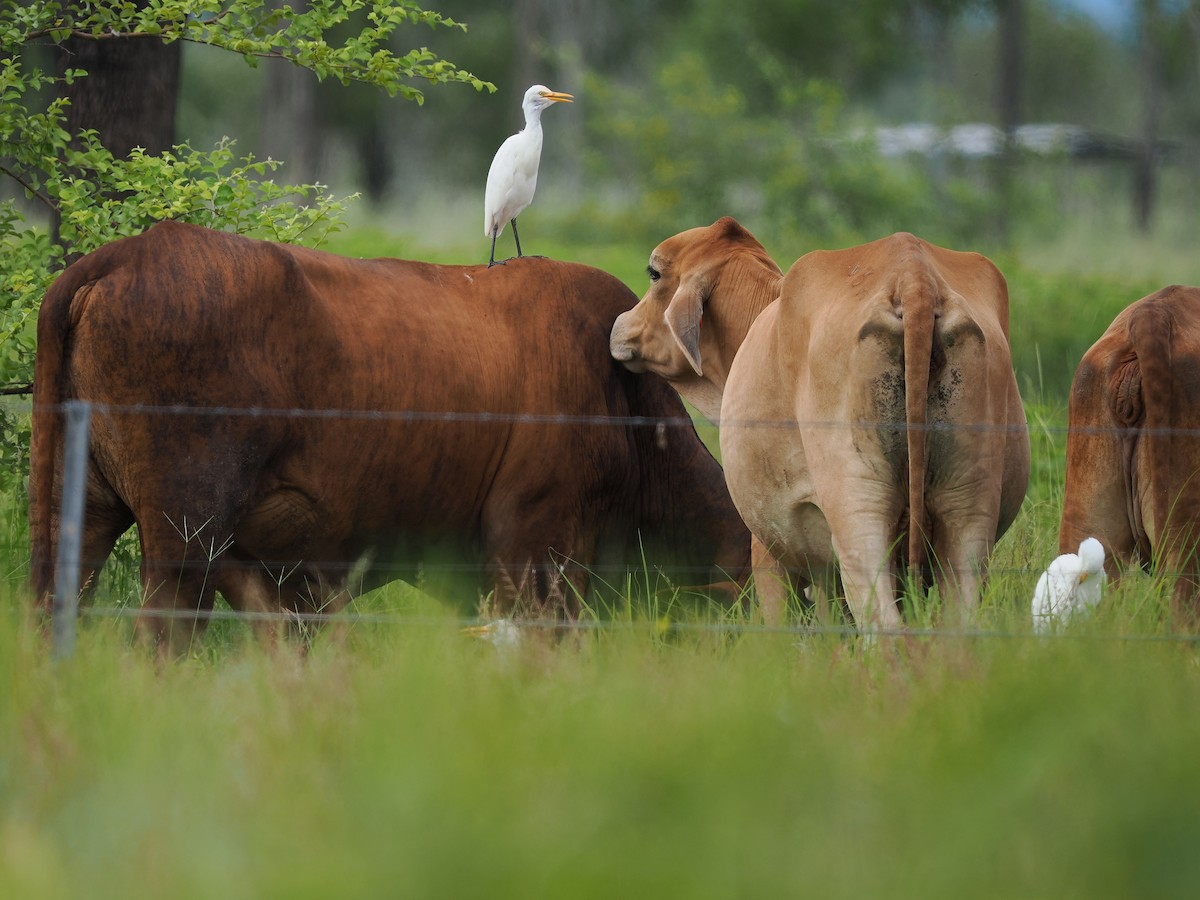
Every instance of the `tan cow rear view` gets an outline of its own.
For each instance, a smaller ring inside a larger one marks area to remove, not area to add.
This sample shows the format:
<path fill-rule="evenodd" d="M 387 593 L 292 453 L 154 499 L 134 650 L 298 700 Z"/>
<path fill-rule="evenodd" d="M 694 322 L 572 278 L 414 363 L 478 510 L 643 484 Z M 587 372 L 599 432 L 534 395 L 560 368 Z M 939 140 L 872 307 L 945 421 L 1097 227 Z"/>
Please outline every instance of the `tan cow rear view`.
<path fill-rule="evenodd" d="M 1195 527 L 1200 518 L 1200 288 L 1169 286 L 1126 307 L 1084 356 L 1076 372 L 1070 396 L 1065 495 L 1059 545 L 1076 547 L 1083 537 L 1096 536 L 1104 544 L 1112 575 L 1125 565 L 1137 563 L 1179 576 L 1174 592 L 1181 612 L 1195 616 L 1200 584 Z"/>
<path fill-rule="evenodd" d="M 612 354 L 634 369 L 661 374 L 710 418 L 720 417 L 723 464 L 735 503 L 758 542 L 759 586 L 769 618 L 777 615 L 780 597 L 761 567 L 784 568 L 798 585 L 833 584 L 832 572 L 840 574 L 848 606 L 860 627 L 898 626 L 897 576 L 907 565 L 927 586 L 936 582 L 956 610 L 976 606 L 988 554 L 1015 517 L 1025 494 L 1029 469 L 1028 433 L 1009 352 L 1007 287 L 1002 276 L 984 256 L 942 249 L 905 233 L 846 250 L 809 252 L 783 277 L 754 237 L 731 218 L 669 238 L 650 257 L 651 288 L 635 308 L 617 318 L 611 337 Z"/>

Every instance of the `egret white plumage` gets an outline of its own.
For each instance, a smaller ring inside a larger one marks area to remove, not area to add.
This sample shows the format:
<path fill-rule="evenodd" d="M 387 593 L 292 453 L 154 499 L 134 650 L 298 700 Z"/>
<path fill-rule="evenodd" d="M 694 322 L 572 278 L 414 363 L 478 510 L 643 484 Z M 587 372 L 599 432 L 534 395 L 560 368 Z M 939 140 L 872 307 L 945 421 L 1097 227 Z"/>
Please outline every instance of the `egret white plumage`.
<path fill-rule="evenodd" d="M 573 94 L 553 91 L 541 84 L 529 88 L 525 94 L 522 105 L 526 125 L 520 132 L 507 138 L 495 154 L 488 175 L 485 193 L 484 235 L 492 240 L 489 267 L 496 264 L 495 255 L 496 240 L 508 222 L 512 223 L 518 258 L 522 253 L 515 218 L 530 205 L 534 196 L 542 146 L 541 112 L 556 102 L 573 102 Z"/>
<path fill-rule="evenodd" d="M 1056 622 L 1064 623 L 1075 613 L 1089 610 L 1099 603 L 1105 579 L 1104 565 L 1105 555 L 1103 546 L 1097 538 L 1090 537 L 1081 542 L 1079 552 L 1060 555 L 1049 565 L 1038 581 L 1032 603 L 1032 617 L 1035 631 L 1045 632 Z"/>
<path fill-rule="evenodd" d="M 503 618 L 483 624 L 461 628 L 462 633 L 491 643 L 501 655 L 506 655 L 517 648 L 521 641 L 520 629 L 511 619 Z"/>

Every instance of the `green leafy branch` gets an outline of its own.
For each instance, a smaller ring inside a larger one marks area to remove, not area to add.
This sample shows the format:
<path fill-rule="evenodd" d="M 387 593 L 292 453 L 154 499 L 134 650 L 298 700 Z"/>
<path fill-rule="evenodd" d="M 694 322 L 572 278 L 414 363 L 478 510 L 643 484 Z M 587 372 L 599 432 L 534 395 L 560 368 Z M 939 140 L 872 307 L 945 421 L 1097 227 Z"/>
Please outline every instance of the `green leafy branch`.
<path fill-rule="evenodd" d="M 310 0 L 305 9 L 271 8 L 262 0 L 151 0 L 141 9 L 130 3 L 71 3 L 62 8 L 49 3 L 14 12 L 4 25 L 5 43 L 23 43 L 47 39 L 60 43 L 69 37 L 97 40 L 148 38 L 171 42 L 180 40 L 207 45 L 240 54 L 252 67 L 260 59 L 283 59 L 313 71 L 320 80 L 331 76 L 344 84 L 357 80 L 421 104 L 425 96 L 411 81 L 434 83 L 464 82 L 479 90 L 495 91 L 495 87 L 421 47 L 397 56 L 388 46 L 398 28 L 408 25 L 465 29 L 463 25 L 439 13 L 422 9 L 410 0 Z M 366 24 L 339 45 L 329 43 L 328 35 L 365 20 Z"/>
<path fill-rule="evenodd" d="M 239 54 L 253 67 L 262 58 L 284 59 L 342 83 L 363 82 L 421 104 L 423 95 L 417 84 L 467 83 L 479 91 L 496 89 L 422 46 L 404 53 L 392 52 L 400 28 L 413 25 L 457 29 L 465 27 L 440 13 L 422 10 L 411 0 L 310 0 L 299 9 L 272 6 L 263 0 L 98 0 L 91 2 L 0 4 L 0 174 L 40 205 L 57 214 L 62 245 L 52 242 L 47 231 L 27 223 L 24 208 L 10 198 L 0 203 L 0 390 L 31 381 L 37 306 L 65 259 L 64 245 L 81 254 L 167 218 L 278 240 L 317 244 L 340 225 L 348 198 L 336 199 L 320 184 L 278 185 L 271 176 L 281 162 L 235 155 L 233 141 L 225 138 L 207 152 L 184 144 L 157 155 L 136 148 L 126 159 L 115 158 L 91 132 L 68 134 L 64 98 L 45 99 L 87 73 L 72 68 L 57 76 L 29 63 L 28 45 L 84 40 L 149 39 L 203 44 Z M 0 410 L 0 459 L 6 456 L 3 436 L 21 430 Z"/>

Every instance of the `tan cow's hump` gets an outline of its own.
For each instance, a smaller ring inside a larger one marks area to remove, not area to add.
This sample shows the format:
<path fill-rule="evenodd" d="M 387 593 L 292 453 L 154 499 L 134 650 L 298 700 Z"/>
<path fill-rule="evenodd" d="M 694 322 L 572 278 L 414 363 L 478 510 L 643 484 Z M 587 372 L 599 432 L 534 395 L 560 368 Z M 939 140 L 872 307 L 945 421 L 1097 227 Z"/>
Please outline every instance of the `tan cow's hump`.
<path fill-rule="evenodd" d="M 937 312 L 941 313 L 944 299 L 952 296 L 973 317 L 996 318 L 1004 335 L 1008 332 L 1007 286 L 1003 276 L 990 260 L 978 253 L 953 250 L 934 245 L 910 233 L 900 232 L 869 243 L 844 249 L 811 251 L 796 261 L 787 273 L 781 292 L 789 307 L 787 316 L 814 315 L 831 306 L 840 308 L 865 307 L 876 311 L 882 327 L 891 329 L 884 312 L 890 309 L 901 314 L 901 298 L 911 291 L 906 287 L 916 282 L 926 282 Z"/>

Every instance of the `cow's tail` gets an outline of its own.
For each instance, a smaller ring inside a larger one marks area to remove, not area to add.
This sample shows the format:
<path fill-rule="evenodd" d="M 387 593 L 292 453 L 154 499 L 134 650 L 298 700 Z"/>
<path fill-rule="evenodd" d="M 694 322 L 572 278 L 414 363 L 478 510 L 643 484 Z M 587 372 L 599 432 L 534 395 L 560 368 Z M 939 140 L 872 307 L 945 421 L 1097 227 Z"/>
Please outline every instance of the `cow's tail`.
<path fill-rule="evenodd" d="M 1191 452 L 1181 444 L 1196 443 L 1194 433 L 1200 426 L 1200 417 L 1195 410 L 1195 400 L 1185 387 L 1182 367 L 1187 361 L 1177 357 L 1174 346 L 1177 322 L 1170 296 L 1177 288 L 1170 286 L 1136 308 L 1128 323 L 1128 334 L 1140 374 L 1140 399 L 1143 415 L 1141 441 L 1151 475 L 1151 506 L 1154 522 L 1153 550 L 1160 568 L 1178 575 L 1176 597 L 1194 600 L 1200 593 L 1200 564 L 1197 555 L 1192 509 L 1175 508 L 1200 493 L 1200 485 L 1183 483 L 1179 478 L 1197 478 L 1195 473 L 1181 470 L 1180 461 L 1192 458 Z"/>
<path fill-rule="evenodd" d="M 91 258 L 85 258 L 70 267 L 53 283 L 42 301 L 37 328 L 37 350 L 34 373 L 29 495 L 30 499 L 31 586 L 34 598 L 45 603 L 52 588 L 55 550 L 53 528 L 54 517 L 53 502 L 57 463 L 63 434 L 61 405 L 66 398 L 67 343 L 72 324 L 72 305 L 77 291 L 97 278 Z"/>
<path fill-rule="evenodd" d="M 928 277 L 918 277 L 902 279 L 898 287 L 898 299 L 902 309 L 904 328 L 904 358 L 905 416 L 907 428 L 908 482 L 908 537 L 907 558 L 910 577 L 917 578 L 924 559 L 925 487 L 927 475 L 928 390 L 931 374 L 935 324 L 934 309 L 938 294 L 936 285 Z"/>

